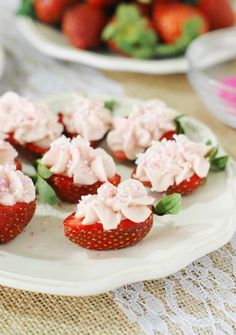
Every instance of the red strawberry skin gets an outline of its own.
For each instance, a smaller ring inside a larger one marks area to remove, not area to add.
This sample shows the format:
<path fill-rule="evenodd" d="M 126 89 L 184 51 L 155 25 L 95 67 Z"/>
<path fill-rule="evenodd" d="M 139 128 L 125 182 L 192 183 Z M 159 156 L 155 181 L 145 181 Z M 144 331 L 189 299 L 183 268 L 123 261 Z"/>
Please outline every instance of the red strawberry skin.
<path fill-rule="evenodd" d="M 192 19 L 197 17 L 202 20 L 202 27 L 201 32 L 202 34 L 208 31 L 208 23 L 205 17 L 198 8 L 189 5 L 178 3 L 171 3 L 169 4 L 158 4 L 154 7 L 153 12 L 153 20 L 154 26 L 157 32 L 161 38 L 164 42 L 170 44 L 175 43 L 180 36 L 181 36 L 183 27 L 185 23 Z"/>
<path fill-rule="evenodd" d="M 174 184 L 173 186 L 169 187 L 167 191 L 165 192 L 169 195 L 174 193 L 178 193 L 182 195 L 183 196 L 188 195 L 188 194 L 193 192 L 200 186 L 205 182 L 205 178 L 200 178 L 198 175 L 194 174 L 189 180 L 185 180 L 178 185 Z M 149 181 L 141 181 L 144 186 L 147 187 L 151 188 L 152 186 L 151 182 Z M 134 169 L 131 174 L 131 178 L 137 179 L 135 177 L 135 175 L 136 169 Z"/>
<path fill-rule="evenodd" d="M 8 136 L 8 140 L 13 146 L 18 147 L 27 151 L 28 151 L 33 154 L 40 157 L 46 153 L 48 149 L 40 147 L 32 143 L 27 143 L 23 145 L 22 145 L 14 138 L 14 134 L 10 133 Z"/>
<path fill-rule="evenodd" d="M 96 182 L 95 184 L 91 185 L 79 185 L 74 183 L 72 178 L 67 177 L 62 175 L 54 174 L 53 176 L 48 179 L 49 184 L 52 186 L 56 193 L 59 198 L 63 201 L 70 203 L 78 203 L 82 196 L 90 194 L 95 194 L 97 193 L 97 189 L 104 183 L 102 182 Z M 115 186 L 117 186 L 120 182 L 121 178 L 120 176 L 116 174 L 116 175 L 109 179 L 108 181 Z"/>
<path fill-rule="evenodd" d="M 37 18 L 41 21 L 45 23 L 50 24 L 58 23 L 61 21 L 63 14 L 68 7 L 69 6 L 76 2 L 76 0 L 35 0 L 34 3 L 34 8 Z"/>
<path fill-rule="evenodd" d="M 75 218 L 75 212 L 64 221 L 64 232 L 66 237 L 73 242 L 78 245 L 84 248 L 92 250 L 112 250 L 124 248 L 132 246 L 136 244 L 146 236 L 152 227 L 153 223 L 153 213 L 143 222 L 139 223 L 135 223 L 127 219 L 122 220 L 116 229 L 104 230 L 101 223 L 96 223 L 89 225 L 82 225 L 82 219 Z"/>
<path fill-rule="evenodd" d="M 35 212 L 36 208 L 36 201 L 29 203 L 17 203 L 12 206 L 6 206 L 0 205 L 0 244 L 6 243 L 12 240 L 18 236 L 22 231 L 26 225 L 30 222 Z"/>
<path fill-rule="evenodd" d="M 201 185 L 205 182 L 205 178 L 202 178 L 200 177 L 196 174 L 194 174 L 189 180 L 185 180 L 178 185 L 175 184 L 172 186 L 167 190 L 167 194 L 179 193 L 179 194 L 183 195 L 183 196 L 193 192 L 194 191 Z"/>
<path fill-rule="evenodd" d="M 229 0 L 200 0 L 199 5 L 199 7 L 206 16 L 208 20 L 210 25 L 210 29 L 217 29 L 224 28 L 232 26 L 235 22 L 236 17 L 232 7 L 232 5 Z"/>
<path fill-rule="evenodd" d="M 63 18 L 62 29 L 64 33 L 72 44 L 76 47 L 82 49 L 98 48 L 101 44 L 101 34 L 107 20 L 103 10 L 95 6 L 88 4 L 78 4 L 67 11 Z"/>
<path fill-rule="evenodd" d="M 16 170 L 22 170 L 22 166 L 21 162 L 17 159 L 15 159 L 15 164 Z"/>

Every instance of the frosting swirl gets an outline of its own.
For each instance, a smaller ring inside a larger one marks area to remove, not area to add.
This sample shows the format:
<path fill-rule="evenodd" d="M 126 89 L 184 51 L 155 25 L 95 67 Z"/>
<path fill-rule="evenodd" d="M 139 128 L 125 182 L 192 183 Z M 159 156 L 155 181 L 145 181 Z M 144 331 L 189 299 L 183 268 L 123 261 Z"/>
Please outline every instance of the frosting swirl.
<path fill-rule="evenodd" d="M 81 95 L 74 95 L 69 105 L 65 109 L 62 113 L 63 117 L 63 122 L 66 128 L 69 133 L 74 133 L 78 134 L 84 138 L 89 141 L 94 141 L 102 139 L 107 132 L 112 126 L 112 120 L 111 113 L 104 106 L 104 101 L 96 99 L 91 99 Z"/>
<path fill-rule="evenodd" d="M 159 140 L 167 132 L 176 130 L 175 118 L 179 115 L 176 111 L 168 108 L 164 102 L 157 100 L 151 100 L 139 106 L 135 106 L 131 114 L 126 118 L 116 117 L 113 121 L 113 125 L 114 129 L 110 131 L 107 137 L 107 142 L 112 151 L 123 151 L 128 159 L 132 160 L 136 158 L 137 154 L 142 152 L 151 145 L 152 141 Z"/>
<path fill-rule="evenodd" d="M 147 195 L 147 191 L 143 185 L 139 181 L 132 179 L 128 179 L 121 183 L 116 187 L 109 183 L 103 184 L 98 190 L 96 195 L 83 196 L 77 207 L 75 218 L 83 218 L 82 224 L 87 225 L 99 222 L 102 223 L 104 230 L 115 229 L 123 219 L 128 219 L 136 223 L 144 222 L 149 217 L 152 212 L 149 206 L 151 206 L 155 199 Z"/>
<path fill-rule="evenodd" d="M 62 136 L 52 143 L 50 149 L 42 158 L 42 164 L 50 168 L 51 172 L 64 175 L 73 178 L 74 183 L 84 185 L 91 185 L 99 181 L 105 182 L 116 174 L 116 166 L 111 156 L 109 155 L 101 148 L 93 149 L 86 140 L 79 136 L 75 138 L 71 139 Z"/>
<path fill-rule="evenodd" d="M 8 165 L 15 166 L 15 160 L 18 155 L 17 151 L 14 148 L 11 144 L 5 141 L 0 139 L 0 165 Z"/>
<path fill-rule="evenodd" d="M 206 156 L 212 148 L 204 144 L 193 142 L 184 135 L 175 135 L 175 140 L 171 141 L 164 139 L 161 141 L 153 142 L 152 146 L 144 153 L 139 155 L 136 161 L 137 167 L 134 177 L 143 182 L 150 182 L 154 191 L 161 192 L 167 191 L 168 188 L 174 184 L 179 184 L 183 181 L 189 179 L 195 172 L 199 177 L 204 178 L 208 175 L 210 164 L 208 159 Z"/>
<path fill-rule="evenodd" d="M 12 206 L 19 202 L 29 203 L 35 200 L 36 197 L 35 192 L 35 188 L 33 183 L 31 179 L 23 174 L 21 171 L 16 171 L 7 166 L 0 166 L 0 204 L 4 206 Z"/>
<path fill-rule="evenodd" d="M 0 99 L 0 117 L 1 131 L 6 134 L 13 133 L 15 138 L 20 144 L 33 143 L 43 148 L 48 148 L 51 142 L 60 136 L 63 130 L 62 125 L 57 121 L 57 116 L 50 112 L 47 106 L 43 104 L 38 105 L 34 105 L 31 101 L 12 92 L 7 92 Z"/>

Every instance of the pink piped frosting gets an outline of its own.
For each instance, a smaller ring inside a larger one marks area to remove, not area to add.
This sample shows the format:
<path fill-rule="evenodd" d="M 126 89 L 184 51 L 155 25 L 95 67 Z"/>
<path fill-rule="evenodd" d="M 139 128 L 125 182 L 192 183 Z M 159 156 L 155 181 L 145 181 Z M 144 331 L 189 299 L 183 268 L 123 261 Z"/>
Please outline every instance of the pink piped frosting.
<path fill-rule="evenodd" d="M 61 174 L 73 178 L 74 183 L 84 185 L 91 185 L 99 181 L 105 182 L 116 174 L 116 167 L 112 157 L 101 148 L 93 149 L 90 145 L 88 141 L 79 136 L 75 138 L 71 139 L 62 136 L 52 143 L 50 149 L 42 158 L 42 163 L 49 168 L 55 174 Z"/>
<path fill-rule="evenodd" d="M 12 145 L 5 141 L 0 139 L 0 165 L 9 165 L 14 167 L 15 165 L 15 160 L 18 155 L 17 151 L 16 151 Z"/>
<path fill-rule="evenodd" d="M 50 112 L 47 106 L 43 104 L 37 105 L 33 104 L 31 101 L 12 92 L 6 92 L 0 99 L 0 117 L 1 131 L 6 134 L 10 133 L 14 133 L 14 138 L 21 144 L 32 143 L 44 148 L 48 148 L 51 142 L 60 136 L 63 130 L 62 125 L 57 121 L 57 116 Z"/>
<path fill-rule="evenodd" d="M 97 99 L 93 99 L 86 97 L 82 95 L 74 95 L 71 101 L 62 113 L 63 117 L 63 122 L 66 128 L 69 133 L 74 133 L 78 134 L 84 138 L 89 141 L 94 141 L 101 140 L 107 132 L 112 126 L 112 117 L 110 111 L 104 107 L 104 101 Z"/>
<path fill-rule="evenodd" d="M 152 146 L 144 153 L 139 155 L 136 161 L 137 166 L 135 175 L 134 177 L 143 182 L 150 182 L 152 186 L 152 191 L 165 192 L 168 188 L 174 184 L 179 184 L 183 181 L 189 179 L 193 174 L 197 174 L 201 178 L 205 178 L 208 174 L 210 166 L 209 160 L 206 156 L 212 148 L 204 144 L 193 142 L 184 135 L 175 135 L 174 140 L 170 141 L 164 139 L 161 141 L 153 142 Z"/>
<path fill-rule="evenodd" d="M 98 190 L 96 195 L 83 196 L 77 207 L 76 218 L 83 218 L 82 224 L 87 225 L 99 222 L 102 223 L 104 229 L 106 230 L 115 229 L 123 219 L 128 219 L 136 223 L 144 222 L 151 214 L 152 212 L 149 206 L 153 205 L 154 198 L 148 196 L 147 191 L 143 185 L 139 181 L 132 179 L 128 179 L 121 183 L 116 187 L 109 183 L 103 184 Z"/>
<path fill-rule="evenodd" d="M 136 158 L 137 154 L 142 152 L 151 145 L 152 141 L 160 140 L 163 135 L 167 132 L 176 130 L 176 126 L 175 119 L 179 114 L 175 111 L 167 107 L 164 102 L 157 100 L 151 100 L 139 106 L 135 106 L 131 114 L 126 118 L 116 117 L 113 121 L 113 125 L 114 129 L 108 134 L 107 141 L 108 145 L 113 152 L 118 151 L 123 151 L 128 159 L 133 160 Z"/>
<path fill-rule="evenodd" d="M 4 206 L 12 206 L 19 202 L 28 203 L 34 201 L 36 197 L 35 192 L 35 188 L 33 183 L 31 179 L 23 174 L 21 171 L 16 171 L 8 166 L 0 166 L 0 204 Z"/>

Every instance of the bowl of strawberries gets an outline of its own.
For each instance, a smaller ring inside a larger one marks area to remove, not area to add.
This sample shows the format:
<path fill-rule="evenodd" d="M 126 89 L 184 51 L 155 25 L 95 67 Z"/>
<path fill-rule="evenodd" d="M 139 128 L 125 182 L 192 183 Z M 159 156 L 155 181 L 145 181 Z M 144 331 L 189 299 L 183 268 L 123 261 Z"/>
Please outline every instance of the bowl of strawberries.
<path fill-rule="evenodd" d="M 231 3 L 227 0 L 219 0 L 216 7 L 214 0 L 150 0 L 144 1 L 140 0 L 132 1 L 104 0 L 88 0 L 84 3 L 77 0 L 34 0 L 28 1 L 22 0 L 17 16 L 20 29 L 27 39 L 39 50 L 50 56 L 60 59 L 82 63 L 102 69 L 110 70 L 149 73 L 178 73 L 187 71 L 187 62 L 185 58 L 185 52 L 191 42 L 197 37 L 209 31 L 232 26 L 235 21 L 235 15 Z"/>

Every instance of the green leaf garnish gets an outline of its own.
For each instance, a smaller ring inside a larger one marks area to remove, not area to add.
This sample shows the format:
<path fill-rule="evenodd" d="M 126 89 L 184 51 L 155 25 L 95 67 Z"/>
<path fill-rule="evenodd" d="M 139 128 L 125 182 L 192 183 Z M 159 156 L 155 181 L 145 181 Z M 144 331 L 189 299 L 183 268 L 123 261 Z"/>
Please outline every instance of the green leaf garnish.
<path fill-rule="evenodd" d="M 226 167 L 229 160 L 229 156 L 221 156 L 223 157 L 214 158 L 210 160 L 211 166 L 211 171 L 216 172 L 220 172 L 224 171 Z"/>
<path fill-rule="evenodd" d="M 104 107 L 112 112 L 114 109 L 116 105 L 116 101 L 114 100 L 108 100 L 104 102 Z"/>
<path fill-rule="evenodd" d="M 158 204 L 154 207 L 154 211 L 156 215 L 161 216 L 169 214 L 178 214 L 182 207 L 182 198 L 180 194 L 175 193 L 171 195 L 169 195 L 160 200 Z"/>
<path fill-rule="evenodd" d="M 217 147 L 213 148 L 211 152 L 210 150 L 209 157 L 208 155 L 210 163 L 215 159 L 218 153 L 219 149 L 218 145 Z"/>
<path fill-rule="evenodd" d="M 38 163 L 37 168 L 37 172 L 40 177 L 44 179 L 49 179 L 53 174 L 50 170 L 41 163 L 41 160 L 38 160 L 37 163 Z"/>
<path fill-rule="evenodd" d="M 183 116 L 185 115 L 182 115 L 178 116 L 175 120 L 177 128 L 177 134 L 185 134 L 185 130 L 181 122 L 181 118 L 185 117 Z"/>
<path fill-rule="evenodd" d="M 55 192 L 53 189 L 44 179 L 39 176 L 38 176 L 36 184 L 36 189 L 39 195 L 41 201 L 47 203 L 52 206 L 57 204 L 57 197 Z"/>
<path fill-rule="evenodd" d="M 17 15 L 30 16 L 32 18 L 36 18 L 36 17 L 33 6 L 34 0 L 21 0 L 21 4 L 20 7 L 17 12 Z"/>
<path fill-rule="evenodd" d="M 207 146 L 211 146 L 212 145 L 212 141 L 210 140 L 209 139 L 206 143 Z"/>

